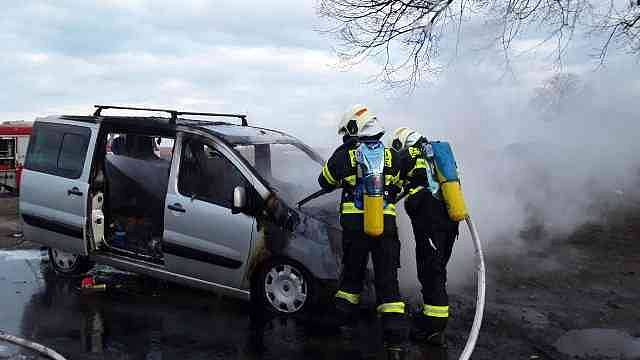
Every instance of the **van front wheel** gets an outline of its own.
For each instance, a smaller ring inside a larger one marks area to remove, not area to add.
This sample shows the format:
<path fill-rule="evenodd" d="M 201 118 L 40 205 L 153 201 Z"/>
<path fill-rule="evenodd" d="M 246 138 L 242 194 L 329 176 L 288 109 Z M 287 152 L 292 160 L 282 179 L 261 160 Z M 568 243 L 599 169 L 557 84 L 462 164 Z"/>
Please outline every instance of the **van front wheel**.
<path fill-rule="evenodd" d="M 49 256 L 50 262 L 54 270 L 58 273 L 67 276 L 80 275 L 85 273 L 93 267 L 93 263 L 85 256 L 68 253 L 54 248 L 49 248 Z"/>
<path fill-rule="evenodd" d="M 294 314 L 302 311 L 312 302 L 313 286 L 313 278 L 303 267 L 296 263 L 285 258 L 271 260 L 265 265 L 256 280 L 254 289 L 257 293 L 266 307 L 273 312 L 285 314 Z"/>

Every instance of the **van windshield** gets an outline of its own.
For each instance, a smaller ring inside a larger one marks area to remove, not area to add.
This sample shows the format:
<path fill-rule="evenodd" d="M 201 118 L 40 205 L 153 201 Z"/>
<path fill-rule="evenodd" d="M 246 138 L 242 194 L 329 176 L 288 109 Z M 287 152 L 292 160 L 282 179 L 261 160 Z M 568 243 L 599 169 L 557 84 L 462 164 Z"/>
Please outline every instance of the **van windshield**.
<path fill-rule="evenodd" d="M 235 148 L 257 171 L 271 186 L 279 195 L 291 204 L 295 203 L 310 193 L 319 189 L 317 178 L 322 169 L 322 159 L 309 148 L 301 144 L 295 143 L 274 143 L 272 144 L 257 144 L 239 145 Z"/>

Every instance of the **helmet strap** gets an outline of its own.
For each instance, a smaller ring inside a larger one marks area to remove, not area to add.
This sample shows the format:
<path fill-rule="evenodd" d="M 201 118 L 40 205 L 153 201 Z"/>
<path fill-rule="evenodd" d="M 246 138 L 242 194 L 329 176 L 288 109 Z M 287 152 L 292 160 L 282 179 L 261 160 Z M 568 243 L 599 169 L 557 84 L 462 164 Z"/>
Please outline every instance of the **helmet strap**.
<path fill-rule="evenodd" d="M 401 151 L 402 149 L 402 144 L 400 140 L 398 139 L 394 139 L 392 142 L 392 148 L 396 151 Z"/>
<path fill-rule="evenodd" d="M 349 135 L 353 136 L 357 136 L 359 130 L 358 128 L 357 121 L 354 119 L 350 119 L 352 120 L 349 120 L 346 126 L 346 131 Z"/>

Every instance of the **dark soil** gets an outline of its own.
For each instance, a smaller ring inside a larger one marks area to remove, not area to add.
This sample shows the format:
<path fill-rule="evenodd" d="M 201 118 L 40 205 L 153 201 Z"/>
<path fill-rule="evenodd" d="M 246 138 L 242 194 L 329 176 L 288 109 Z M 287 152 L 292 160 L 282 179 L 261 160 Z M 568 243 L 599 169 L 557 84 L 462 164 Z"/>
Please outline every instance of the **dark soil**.
<path fill-rule="evenodd" d="M 545 239 L 531 239 L 535 246 L 520 254 L 505 256 L 488 256 L 489 276 L 485 320 L 473 359 L 562 359 L 570 357 L 558 351 L 554 345 L 567 331 L 575 329 L 615 329 L 635 337 L 640 337 L 640 248 L 640 204 L 627 202 L 622 206 L 615 207 L 605 206 L 600 209 L 600 221 L 584 224 L 568 236 Z M 471 297 L 458 297 L 453 305 L 461 310 L 460 317 L 454 320 L 452 330 L 456 345 L 461 344 L 466 331 L 461 324 L 469 324 L 472 318 Z M 594 354 L 592 358 L 604 358 L 603 354 Z M 625 358 L 623 354 L 611 358 Z M 598 342 L 597 336 L 591 341 Z"/>

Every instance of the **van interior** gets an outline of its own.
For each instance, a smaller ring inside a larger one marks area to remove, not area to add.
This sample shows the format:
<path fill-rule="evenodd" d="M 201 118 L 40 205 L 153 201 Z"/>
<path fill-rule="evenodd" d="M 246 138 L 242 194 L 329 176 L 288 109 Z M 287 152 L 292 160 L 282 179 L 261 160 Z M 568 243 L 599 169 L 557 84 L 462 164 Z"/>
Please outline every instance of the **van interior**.
<path fill-rule="evenodd" d="M 164 208 L 175 139 L 165 134 L 149 132 L 134 132 L 116 129 L 111 129 L 102 133 L 94 162 L 93 180 L 91 184 L 91 207 L 92 229 L 95 249 L 105 250 L 157 263 L 163 264 L 162 243 L 162 236 L 164 225 Z"/>
<path fill-rule="evenodd" d="M 165 203 L 174 151 L 175 133 L 158 127 L 134 128 L 129 125 L 119 125 L 103 124 L 100 133 L 93 163 L 90 191 L 90 206 L 92 249 L 102 250 L 159 264 L 164 264 L 162 241 L 164 227 Z M 308 182 L 308 175 L 321 172 L 322 161 L 308 149 L 296 143 L 252 144 L 244 143 L 235 146 L 235 150 L 244 157 L 287 203 L 294 203 L 315 189 L 315 182 Z M 234 189 L 239 184 L 250 190 L 245 179 L 232 163 L 209 145 L 197 137 L 188 137 L 184 139 L 180 171 L 177 180 L 178 190 L 181 194 L 232 209 Z M 243 211 L 253 213 L 255 204 Z M 257 199 L 257 195 L 250 195 L 249 199 Z"/>

